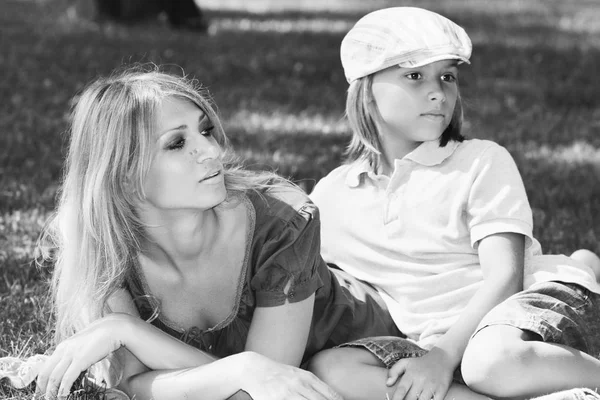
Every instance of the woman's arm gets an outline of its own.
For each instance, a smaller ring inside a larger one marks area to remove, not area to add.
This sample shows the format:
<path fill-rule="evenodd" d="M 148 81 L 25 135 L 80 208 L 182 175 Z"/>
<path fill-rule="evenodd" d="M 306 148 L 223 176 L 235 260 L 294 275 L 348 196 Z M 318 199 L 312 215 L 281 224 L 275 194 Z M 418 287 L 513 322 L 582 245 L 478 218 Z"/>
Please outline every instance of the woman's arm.
<path fill-rule="evenodd" d="M 68 393 L 72 384 L 82 371 L 86 370 L 109 355 L 115 353 L 122 368 L 121 384 L 131 376 L 153 369 L 171 369 L 195 367 L 215 361 L 215 357 L 182 342 L 140 319 L 139 314 L 128 292 L 122 289 L 114 293 L 108 300 L 109 307 L 113 313 L 94 322 L 85 329 L 59 344 L 40 372 L 37 379 L 37 391 L 49 393 Z"/>
<path fill-rule="evenodd" d="M 137 312 L 128 301 L 128 294 L 121 293 L 109 303 L 112 311 L 119 311 L 94 322 L 87 328 L 61 343 L 45 365 L 38 377 L 38 390 L 53 399 L 58 394 L 66 397 L 72 384 L 80 373 L 112 353 L 116 352 L 123 367 L 123 377 L 118 387 L 130 396 L 139 399 L 156 399 L 165 400 L 186 398 L 209 399 L 226 399 L 240 390 L 250 393 L 255 400 L 263 399 L 302 398 L 309 395 L 315 398 L 336 399 L 340 398 L 313 375 L 297 368 L 280 364 L 253 352 L 245 352 L 218 360 L 214 357 L 176 339 L 127 312 Z"/>
<path fill-rule="evenodd" d="M 436 398 L 444 398 L 452 379 L 453 371 L 460 363 L 470 337 L 484 316 L 496 305 L 523 288 L 524 254 L 524 236 L 516 233 L 498 233 L 486 237 L 480 240 L 478 249 L 480 263 L 483 271 L 484 283 L 468 303 L 455 324 L 439 339 L 434 347 L 424 356 L 420 358 L 402 360 L 391 369 L 388 385 L 394 384 L 400 375 L 405 374 L 406 370 L 412 369 L 410 375 L 416 377 L 417 383 L 413 381 L 404 383 L 400 381 L 394 399 L 401 399 L 408 390 L 415 391 L 424 390 L 431 393 Z"/>
<path fill-rule="evenodd" d="M 214 356 L 182 342 L 141 319 L 130 294 L 126 290 L 122 289 L 116 292 L 109 298 L 108 303 L 110 310 L 114 313 L 120 313 L 123 324 L 115 329 L 125 331 L 118 336 L 132 337 L 129 345 L 118 350 L 122 362 L 132 370 L 138 372 L 144 369 L 171 369 L 195 367 L 217 360 Z M 132 357 L 132 353 L 136 354 L 140 357 Z"/>
<path fill-rule="evenodd" d="M 309 334 L 312 318 L 315 295 L 313 293 L 309 298 L 295 303 L 287 303 L 276 307 L 260 307 L 256 308 L 250 327 L 245 349 L 261 354 L 275 361 L 294 366 L 300 366 L 306 346 Z"/>
<path fill-rule="evenodd" d="M 314 294 L 307 299 L 294 303 L 287 302 L 283 305 L 275 307 L 260 307 L 255 310 L 246 344 L 246 352 L 195 368 L 179 371 L 152 371 L 132 376 L 123 382 L 121 386 L 126 393 L 133 393 L 139 398 L 174 399 L 187 397 L 194 398 L 193 394 L 203 393 L 202 399 L 225 399 L 241 389 L 250 394 L 254 400 L 263 399 L 339 399 L 339 395 L 309 372 L 294 368 L 301 363 L 310 330 L 314 301 Z M 216 384 L 225 377 L 229 385 Z M 189 361 L 184 355 L 181 361 L 182 365 Z M 179 390 L 173 390 L 173 385 L 177 386 Z M 189 359 L 193 364 L 195 356 Z M 215 392 L 215 387 L 221 390 Z"/>
<path fill-rule="evenodd" d="M 342 400 L 340 396 L 311 373 L 302 369 L 279 363 L 253 352 L 242 352 L 199 367 L 189 369 L 172 371 L 151 371 L 134 376 L 129 379 L 127 394 L 134 395 L 137 400 L 144 400 L 148 399 L 163 400 L 198 399 L 205 400 L 224 400 L 241 390 L 246 391 L 252 400 Z"/>

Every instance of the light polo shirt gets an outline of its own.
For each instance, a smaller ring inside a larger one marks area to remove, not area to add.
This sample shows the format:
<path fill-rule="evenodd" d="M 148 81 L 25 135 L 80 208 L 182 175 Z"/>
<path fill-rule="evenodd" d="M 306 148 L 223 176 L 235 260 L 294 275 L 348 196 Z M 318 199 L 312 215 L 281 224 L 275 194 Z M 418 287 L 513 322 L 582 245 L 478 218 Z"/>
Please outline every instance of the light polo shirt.
<path fill-rule="evenodd" d="M 565 256 L 542 256 L 539 244 L 532 236 L 532 215 L 522 180 L 514 161 L 506 149 L 491 141 L 473 139 L 460 142 L 453 141 L 440 148 L 438 141 L 425 142 L 403 158 L 395 160 L 392 176 L 376 175 L 365 160 L 338 167 L 320 181 L 310 196 L 320 210 L 321 220 L 322 255 L 326 262 L 334 264 L 358 278 L 374 285 L 382 295 L 398 328 L 411 339 L 425 348 L 431 348 L 437 339 L 450 328 L 484 281 L 477 250 L 478 241 L 491 234 L 506 232 L 520 233 L 526 237 L 525 285 L 529 286 L 538 281 L 557 280 L 578 283 L 600 294 L 591 269 Z"/>

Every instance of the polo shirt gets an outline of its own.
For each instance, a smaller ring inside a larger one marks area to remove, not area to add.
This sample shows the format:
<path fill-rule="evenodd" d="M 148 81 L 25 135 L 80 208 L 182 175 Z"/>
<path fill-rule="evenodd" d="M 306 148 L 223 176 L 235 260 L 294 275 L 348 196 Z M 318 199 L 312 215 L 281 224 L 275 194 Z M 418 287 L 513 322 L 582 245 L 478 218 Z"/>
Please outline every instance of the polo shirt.
<path fill-rule="evenodd" d="M 336 168 L 318 183 L 310 196 L 321 212 L 322 256 L 327 263 L 332 263 L 354 276 L 375 286 L 385 301 L 398 328 L 409 338 L 425 348 L 430 348 L 456 321 L 469 301 L 484 282 L 477 249 L 479 240 L 495 233 L 511 232 L 524 235 L 526 239 L 525 287 L 539 281 L 558 280 L 581 284 L 590 290 L 600 293 L 590 268 L 565 256 L 541 256 L 541 247 L 532 235 L 532 214 L 522 180 L 514 161 L 506 149 L 492 141 L 473 139 L 460 142 L 452 141 L 442 148 L 437 140 L 425 142 L 401 159 L 395 159 L 392 176 L 377 175 L 366 161 L 358 161 Z"/>

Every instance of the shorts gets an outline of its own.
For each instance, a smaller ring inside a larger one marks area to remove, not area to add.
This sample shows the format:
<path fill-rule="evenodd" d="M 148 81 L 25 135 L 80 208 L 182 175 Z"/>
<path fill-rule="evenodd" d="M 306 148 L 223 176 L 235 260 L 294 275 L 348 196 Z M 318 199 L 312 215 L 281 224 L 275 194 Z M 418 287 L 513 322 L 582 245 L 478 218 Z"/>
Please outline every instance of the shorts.
<path fill-rule="evenodd" d="M 389 369 L 397 362 L 402 359 L 420 357 L 428 352 L 410 340 L 405 338 L 392 336 L 380 336 L 378 337 L 371 337 L 358 340 L 343 344 L 336 347 L 347 347 L 362 348 L 368 351 L 383 363 L 385 367 Z M 460 364 L 454 372 L 454 382 L 464 384 L 460 370 Z"/>
<path fill-rule="evenodd" d="M 600 358 L 600 295 L 590 291 L 580 285 L 560 282 L 542 282 L 536 284 L 524 291 L 515 294 L 491 310 L 481 321 L 473 336 L 483 329 L 495 325 L 506 325 L 537 334 L 541 341 L 559 344 L 584 352 L 598 359 Z"/>
<path fill-rule="evenodd" d="M 542 282 L 534 285 L 527 290 L 517 293 L 495 307 L 483 318 L 473 336 L 486 327 L 497 325 L 507 325 L 538 334 L 542 341 L 560 344 L 585 352 L 600 360 L 600 296 L 576 284 L 557 282 Z M 419 357 L 428 352 L 410 340 L 400 337 L 382 336 L 362 339 L 343 344 L 337 347 L 358 347 L 368 350 L 388 368 L 395 364 L 399 359 Z M 454 382 L 464 384 L 459 365 L 454 374 Z"/>

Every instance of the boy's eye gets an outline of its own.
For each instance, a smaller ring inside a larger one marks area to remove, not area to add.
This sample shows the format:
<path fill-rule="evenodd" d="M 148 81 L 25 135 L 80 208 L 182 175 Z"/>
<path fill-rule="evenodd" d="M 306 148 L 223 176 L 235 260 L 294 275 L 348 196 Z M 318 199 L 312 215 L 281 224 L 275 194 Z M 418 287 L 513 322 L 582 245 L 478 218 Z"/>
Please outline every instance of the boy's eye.
<path fill-rule="evenodd" d="M 209 126 L 209 127 L 202 129 L 200 133 L 204 136 L 211 136 L 213 131 L 215 127 L 213 126 Z"/>
<path fill-rule="evenodd" d="M 443 81 L 453 83 L 451 82 L 456 82 L 457 79 L 455 75 L 449 73 L 447 74 L 442 75 L 442 79 Z"/>
<path fill-rule="evenodd" d="M 417 72 L 414 72 L 406 74 L 406 77 L 411 80 L 417 80 L 421 78 L 421 74 Z"/>
<path fill-rule="evenodd" d="M 183 137 L 179 137 L 181 138 L 178 138 L 169 143 L 169 144 L 167 147 L 168 150 L 175 150 L 182 149 L 185 145 L 185 140 Z"/>

